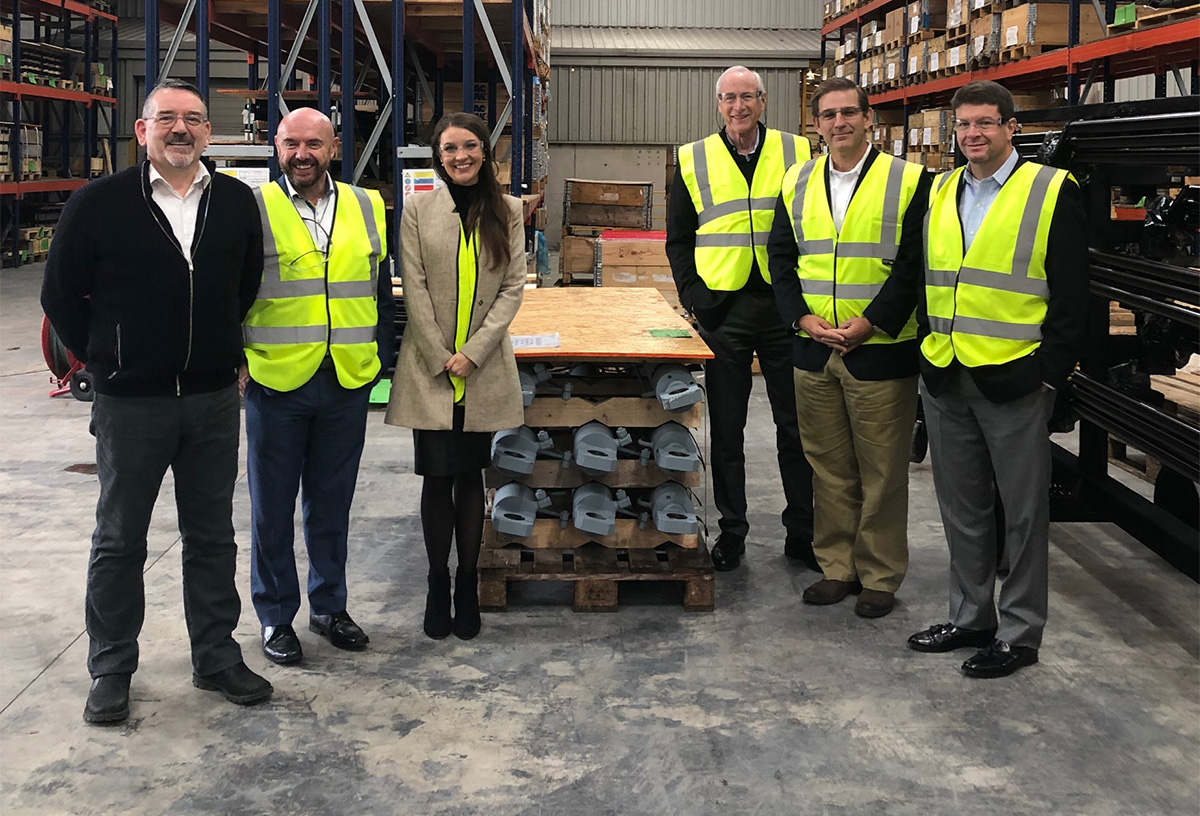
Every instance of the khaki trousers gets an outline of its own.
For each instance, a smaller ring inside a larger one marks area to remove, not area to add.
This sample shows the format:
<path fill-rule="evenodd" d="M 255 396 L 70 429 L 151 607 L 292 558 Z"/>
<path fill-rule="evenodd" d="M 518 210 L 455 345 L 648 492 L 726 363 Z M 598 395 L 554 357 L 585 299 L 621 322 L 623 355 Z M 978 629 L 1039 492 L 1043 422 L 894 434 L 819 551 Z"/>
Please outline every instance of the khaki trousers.
<path fill-rule="evenodd" d="M 916 376 L 878 381 L 859 380 L 850 374 L 838 353 L 831 353 L 823 371 L 794 371 L 799 426 L 803 447 L 814 473 L 814 552 L 826 579 L 845 581 L 860 580 L 865 588 L 894 593 L 903 581 L 907 568 L 908 469 L 918 396 Z"/>

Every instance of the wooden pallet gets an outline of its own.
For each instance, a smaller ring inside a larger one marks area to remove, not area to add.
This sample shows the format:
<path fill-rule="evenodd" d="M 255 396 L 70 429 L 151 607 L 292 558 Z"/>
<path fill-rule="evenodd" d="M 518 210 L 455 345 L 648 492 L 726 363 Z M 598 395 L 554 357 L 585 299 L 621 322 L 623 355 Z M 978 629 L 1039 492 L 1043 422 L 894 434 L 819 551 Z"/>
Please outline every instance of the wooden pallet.
<path fill-rule="evenodd" d="M 1192 18 L 1200 15 L 1200 4 L 1185 7 L 1162 10 L 1138 16 L 1136 20 L 1126 23 L 1110 25 L 1108 31 L 1120 31 L 1140 30 Z"/>
<path fill-rule="evenodd" d="M 557 397 L 535 397 L 531 405 L 525 408 L 525 424 L 533 428 L 575 428 L 594 420 L 612 427 L 643 428 L 654 428 L 668 421 L 674 421 L 688 428 L 700 428 L 703 416 L 702 404 L 697 404 L 685 411 L 676 413 L 665 411 L 658 402 L 636 397 L 615 397 L 595 402 L 577 396 L 565 401 Z"/>
<path fill-rule="evenodd" d="M 1006 7 L 1010 7 L 1009 2 L 1013 5 L 1029 1 L 1027 0 L 993 0 L 993 2 L 985 3 L 981 8 L 970 8 L 968 11 L 968 20 L 972 20 L 1002 12 Z"/>
<path fill-rule="evenodd" d="M 935 28 L 921 28 L 916 32 L 907 34 L 905 41 L 907 45 L 911 45 L 946 34 L 947 29 Z"/>
<path fill-rule="evenodd" d="M 1161 468 L 1161 464 L 1156 458 L 1128 446 L 1122 441 L 1110 436 L 1108 440 L 1108 458 L 1110 463 L 1152 484 L 1154 483 Z"/>
<path fill-rule="evenodd" d="M 946 42 L 948 47 L 959 45 L 965 45 L 970 38 L 970 26 L 966 24 L 946 29 Z"/>
<path fill-rule="evenodd" d="M 1151 375 L 1151 387 L 1165 397 L 1163 409 L 1168 413 L 1193 424 L 1200 424 L 1200 374 L 1180 371 L 1173 375 Z"/>
<path fill-rule="evenodd" d="M 1039 56 L 1044 53 L 1061 48 L 1061 45 L 1045 46 L 1025 43 L 1021 45 L 1002 48 L 999 51 L 999 58 L 998 62 L 1009 62 Z"/>
<path fill-rule="evenodd" d="M 652 459 L 644 467 L 636 459 L 619 459 L 613 472 L 595 476 L 584 473 L 574 466 L 563 468 L 559 459 L 543 459 L 535 462 L 531 473 L 515 479 L 529 487 L 545 489 L 571 489 L 581 486 L 590 480 L 615 488 L 653 488 L 667 481 L 674 481 L 686 487 L 699 487 L 703 482 L 702 472 L 683 472 L 662 470 Z M 488 488 L 501 486 L 515 480 L 490 468 L 484 472 Z"/>
<path fill-rule="evenodd" d="M 686 550 L 670 545 L 654 550 L 637 550 L 607 549 L 590 544 L 573 549 L 535 550 L 508 548 L 481 551 L 479 563 L 479 589 L 481 610 L 492 612 L 507 610 L 507 584 L 517 581 L 565 581 L 574 583 L 573 608 L 576 612 L 614 612 L 618 606 L 618 585 L 623 582 L 635 581 L 668 582 L 683 585 L 683 604 L 685 611 L 712 611 L 714 607 L 714 573 L 711 558 L 704 542 L 695 549 Z"/>
<path fill-rule="evenodd" d="M 688 550 L 696 550 L 699 546 L 700 538 L 698 534 L 676 535 L 666 535 L 648 524 L 645 529 L 639 529 L 637 519 L 627 518 L 616 519 L 615 533 L 600 540 L 568 523 L 564 528 L 557 519 L 535 519 L 531 535 L 521 538 L 510 536 L 495 530 L 490 519 L 485 521 L 482 548 L 492 550 L 517 545 L 533 550 L 560 550 L 566 548 L 577 548 L 591 543 L 609 550 L 648 551 L 669 544 Z"/>

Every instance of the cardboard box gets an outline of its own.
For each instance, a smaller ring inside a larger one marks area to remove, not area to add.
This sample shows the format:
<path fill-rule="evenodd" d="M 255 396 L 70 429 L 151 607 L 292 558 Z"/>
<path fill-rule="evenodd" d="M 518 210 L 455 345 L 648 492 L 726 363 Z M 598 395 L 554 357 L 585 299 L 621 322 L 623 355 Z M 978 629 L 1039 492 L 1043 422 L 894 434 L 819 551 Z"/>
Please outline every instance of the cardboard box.
<path fill-rule="evenodd" d="M 902 42 L 906 36 L 905 28 L 905 24 L 907 17 L 907 12 L 905 7 L 901 7 L 887 13 L 885 19 L 886 20 L 885 31 L 885 41 L 892 43 L 897 42 Z"/>
<path fill-rule="evenodd" d="M 1027 3 L 1002 11 L 1001 32 L 1002 36 L 1001 49 L 1019 48 L 1027 46 L 1049 49 L 1066 46 L 1068 39 L 1068 20 L 1069 8 L 1066 4 L 1043 3 Z M 1079 17 L 1079 44 L 1085 44 L 1104 38 L 1105 29 L 1091 9 L 1082 8 Z"/>
<path fill-rule="evenodd" d="M 595 268 L 595 251 L 596 239 L 589 237 L 563 234 L 559 256 L 560 264 L 560 273 L 565 280 L 575 277 L 585 276 L 593 276 Z"/>
<path fill-rule="evenodd" d="M 915 77 L 927 70 L 928 50 L 928 41 L 923 41 L 909 46 L 907 50 L 907 67 L 906 76 Z"/>
<path fill-rule="evenodd" d="M 926 30 L 939 30 L 947 27 L 947 0 L 917 0 L 909 4 L 906 8 L 908 23 L 907 35 L 912 36 Z"/>
<path fill-rule="evenodd" d="M 969 20 L 969 13 L 967 7 L 967 0 L 946 0 L 947 5 L 946 18 L 946 24 L 947 28 L 957 28 L 968 24 Z"/>
<path fill-rule="evenodd" d="M 988 14 L 976 18 L 970 21 L 969 40 L 970 51 L 969 58 L 976 60 L 985 60 L 990 63 L 998 54 L 1000 43 L 1000 29 L 1003 15 L 997 14 Z"/>

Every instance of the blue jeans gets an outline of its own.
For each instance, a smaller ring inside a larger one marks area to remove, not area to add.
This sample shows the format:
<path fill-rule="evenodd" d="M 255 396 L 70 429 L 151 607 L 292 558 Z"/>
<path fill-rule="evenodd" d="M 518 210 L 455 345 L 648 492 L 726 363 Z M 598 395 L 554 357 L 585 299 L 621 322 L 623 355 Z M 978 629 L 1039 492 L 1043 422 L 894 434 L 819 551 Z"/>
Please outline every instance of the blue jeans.
<path fill-rule="evenodd" d="M 328 615 L 346 610 L 347 592 L 345 575 L 349 518 L 364 441 L 370 386 L 350 390 L 340 386 L 334 369 L 321 369 L 302 387 L 290 392 L 273 391 L 251 380 L 245 392 L 253 552 L 251 562 L 252 601 L 262 626 L 290 625 L 300 607 L 300 594 L 294 550 L 294 517 L 297 494 L 301 492 L 304 534 L 309 558 L 308 591 L 310 615 Z"/>

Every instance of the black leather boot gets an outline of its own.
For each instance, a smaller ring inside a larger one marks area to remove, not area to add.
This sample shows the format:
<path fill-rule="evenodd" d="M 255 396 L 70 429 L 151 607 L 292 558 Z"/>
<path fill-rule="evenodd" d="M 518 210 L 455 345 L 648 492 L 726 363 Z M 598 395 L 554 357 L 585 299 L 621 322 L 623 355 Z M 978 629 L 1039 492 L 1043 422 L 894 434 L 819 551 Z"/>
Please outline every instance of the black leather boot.
<path fill-rule="evenodd" d="M 478 591 L 478 574 L 476 570 L 467 571 L 458 569 L 455 576 L 454 599 L 455 615 L 453 623 L 454 634 L 460 639 L 467 640 L 474 638 L 481 630 L 481 622 Z"/>
<path fill-rule="evenodd" d="M 452 631 L 451 604 L 451 579 L 448 571 L 439 574 L 431 572 L 428 576 L 428 590 L 424 621 L 424 631 L 427 636 L 434 639 L 445 639 Z"/>

